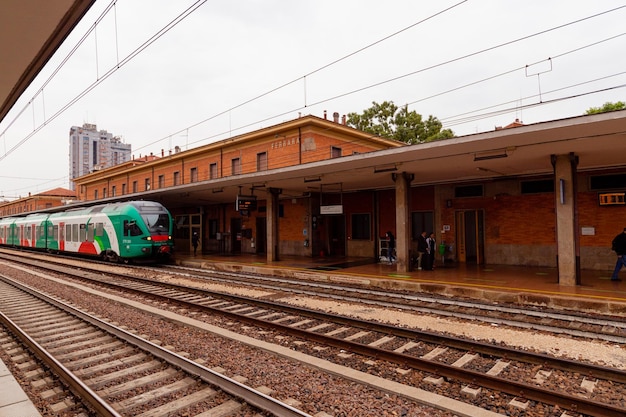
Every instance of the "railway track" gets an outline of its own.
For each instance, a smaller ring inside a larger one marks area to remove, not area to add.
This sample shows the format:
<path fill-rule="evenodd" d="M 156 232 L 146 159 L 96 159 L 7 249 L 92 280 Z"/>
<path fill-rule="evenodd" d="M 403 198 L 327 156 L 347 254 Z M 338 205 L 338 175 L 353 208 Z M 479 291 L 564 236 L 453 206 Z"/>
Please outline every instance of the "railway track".
<path fill-rule="evenodd" d="M 343 351 L 380 359 L 423 372 L 428 383 L 437 385 L 449 380 L 460 381 L 464 384 L 461 389 L 466 396 L 483 389 L 506 393 L 511 396 L 511 402 L 522 408 L 531 401 L 551 404 L 586 415 L 599 416 L 623 416 L 626 373 L 616 369 L 581 363 L 489 344 L 343 317 L 312 310 L 302 309 L 268 301 L 212 292 L 134 277 L 108 277 L 100 273 L 89 273 L 83 270 L 75 273 L 80 279 L 91 280 L 92 285 L 105 285 L 123 292 L 133 291 L 141 296 L 182 306 L 190 311 L 207 311 L 224 315 L 242 322 L 278 331 L 296 338 L 302 338 L 339 349 Z M 543 386 L 553 374 L 558 375 L 561 386 L 556 391 Z"/>
<path fill-rule="evenodd" d="M 84 408 L 100 416 L 134 415 L 143 417 L 168 415 L 205 416 L 235 415 L 246 408 L 278 416 L 310 416 L 271 397 L 215 372 L 114 325 L 101 320 L 61 301 L 4 277 L 0 277 L 0 317 L 3 325 L 26 345 L 64 384 L 84 405 L 65 410 L 66 415 L 79 415 Z"/>
<path fill-rule="evenodd" d="M 290 292 L 296 294 L 309 295 L 374 306 L 378 306 L 464 320 L 481 321 L 490 324 L 543 331 L 577 337 L 602 340 L 626 345 L 626 318 L 612 317 L 599 314 L 587 314 L 577 311 L 558 311 L 546 308 L 517 307 L 496 303 L 490 303 L 468 300 L 462 300 L 415 293 L 385 291 L 361 287 L 264 276 L 241 273 L 214 272 L 185 267 L 166 266 L 155 270 L 161 273 L 170 273 L 227 284 L 240 285 L 272 291 Z"/>

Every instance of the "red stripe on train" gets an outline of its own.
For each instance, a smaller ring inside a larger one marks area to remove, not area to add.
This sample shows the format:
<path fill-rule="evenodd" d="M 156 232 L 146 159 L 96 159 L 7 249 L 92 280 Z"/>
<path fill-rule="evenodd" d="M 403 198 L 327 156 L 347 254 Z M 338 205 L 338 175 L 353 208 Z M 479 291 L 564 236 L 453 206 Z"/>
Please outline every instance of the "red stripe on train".
<path fill-rule="evenodd" d="M 156 242 L 160 242 L 169 240 L 169 236 L 165 235 L 152 235 L 151 237 L 152 241 Z"/>

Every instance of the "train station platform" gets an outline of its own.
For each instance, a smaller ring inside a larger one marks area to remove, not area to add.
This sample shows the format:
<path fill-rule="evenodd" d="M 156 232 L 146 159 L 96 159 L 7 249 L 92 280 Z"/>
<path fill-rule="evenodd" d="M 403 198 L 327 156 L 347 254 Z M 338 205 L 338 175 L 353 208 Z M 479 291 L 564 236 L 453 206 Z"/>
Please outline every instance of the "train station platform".
<path fill-rule="evenodd" d="M 197 255 L 177 254 L 174 262 L 178 264 L 213 270 L 257 273 L 284 277 L 310 279 L 325 282 L 348 282 L 365 286 L 437 294 L 446 296 L 487 300 L 496 302 L 543 306 L 572 310 L 594 312 L 611 315 L 626 317 L 626 271 L 622 271 L 624 282 L 614 282 L 610 280 L 614 265 L 607 265 L 606 270 L 581 270 L 581 284 L 574 286 L 565 286 L 558 283 L 557 269 L 548 267 L 526 267 L 502 265 L 474 265 L 447 261 L 436 266 L 433 271 L 418 270 L 399 274 L 396 266 L 385 263 L 375 263 L 372 259 L 320 257 L 314 258 L 284 256 L 279 261 L 267 262 L 266 255 L 242 254 L 229 255 L 207 254 Z"/>
<path fill-rule="evenodd" d="M 0 360 L 0 417 L 16 417 L 20 416 L 29 417 L 35 417 L 41 415 L 38 410 L 29 398 L 12 374 L 4 362 Z"/>

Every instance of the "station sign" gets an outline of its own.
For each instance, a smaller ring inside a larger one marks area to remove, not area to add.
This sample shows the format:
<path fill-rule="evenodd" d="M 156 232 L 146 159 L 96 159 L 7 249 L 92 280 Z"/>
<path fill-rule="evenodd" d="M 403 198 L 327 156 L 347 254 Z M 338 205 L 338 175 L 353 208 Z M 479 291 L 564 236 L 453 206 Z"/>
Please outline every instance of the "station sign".
<path fill-rule="evenodd" d="M 327 205 L 325 206 L 320 206 L 320 214 L 324 215 L 339 214 L 343 214 L 343 205 Z"/>
<path fill-rule="evenodd" d="M 236 211 L 253 211 L 257 209 L 257 200 L 255 196 L 238 195 L 236 201 Z"/>

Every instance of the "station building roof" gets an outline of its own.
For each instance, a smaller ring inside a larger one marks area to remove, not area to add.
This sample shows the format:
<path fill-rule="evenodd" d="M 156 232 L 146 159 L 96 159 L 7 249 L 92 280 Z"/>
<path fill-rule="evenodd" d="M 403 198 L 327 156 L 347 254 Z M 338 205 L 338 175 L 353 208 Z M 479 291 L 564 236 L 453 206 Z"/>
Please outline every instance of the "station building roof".
<path fill-rule="evenodd" d="M 0 5 L 0 71 L 0 121 L 2 121 L 15 103 L 41 70 L 80 20 L 96 0 L 1 0 Z"/>

